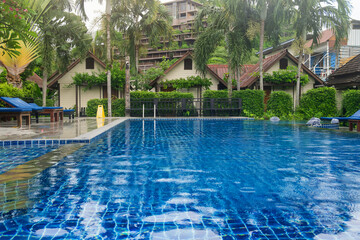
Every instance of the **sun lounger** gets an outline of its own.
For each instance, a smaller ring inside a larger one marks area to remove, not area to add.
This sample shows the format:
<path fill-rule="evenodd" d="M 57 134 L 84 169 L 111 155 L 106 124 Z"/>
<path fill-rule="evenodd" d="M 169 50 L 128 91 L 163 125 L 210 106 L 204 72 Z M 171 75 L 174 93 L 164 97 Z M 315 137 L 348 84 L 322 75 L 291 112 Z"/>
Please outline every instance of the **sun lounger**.
<path fill-rule="evenodd" d="M 20 127 L 22 126 L 22 118 L 25 117 L 26 119 L 26 124 L 30 126 L 30 117 L 32 110 L 31 108 L 0 108 L 0 119 L 2 118 L 6 118 L 5 120 L 9 119 L 7 118 L 15 117 L 17 120 L 17 126 Z"/>
<path fill-rule="evenodd" d="M 349 130 L 352 131 L 353 129 L 353 125 L 356 124 L 357 126 L 357 131 L 360 132 L 360 110 L 359 110 L 351 116 L 349 117 L 322 117 L 321 120 L 327 120 L 338 119 L 340 121 L 344 122 L 348 121 L 349 123 Z"/>
<path fill-rule="evenodd" d="M 40 107 L 40 108 L 44 109 L 42 110 L 44 111 L 39 114 L 50 114 L 51 117 L 51 112 L 55 112 L 53 113 L 56 114 L 52 117 L 56 117 L 55 115 L 58 114 L 57 118 L 58 117 L 60 117 L 60 120 L 63 120 L 63 116 L 66 115 L 70 116 L 69 117 L 70 120 L 72 116 L 73 120 L 74 118 L 74 112 L 76 112 L 72 109 L 65 109 L 65 110 L 61 107 Z M 30 106 L 35 107 L 33 108 L 39 107 L 38 105 L 34 103 L 29 103 Z"/>
<path fill-rule="evenodd" d="M 34 114 L 36 118 L 36 122 L 38 123 L 38 118 L 39 114 L 49 114 L 50 116 L 50 121 L 52 122 L 56 121 L 63 120 L 63 108 L 61 107 L 41 107 L 33 103 L 29 104 L 19 98 L 1 97 L 0 99 L 6 103 L 10 106 L 16 108 L 30 108 Z"/>

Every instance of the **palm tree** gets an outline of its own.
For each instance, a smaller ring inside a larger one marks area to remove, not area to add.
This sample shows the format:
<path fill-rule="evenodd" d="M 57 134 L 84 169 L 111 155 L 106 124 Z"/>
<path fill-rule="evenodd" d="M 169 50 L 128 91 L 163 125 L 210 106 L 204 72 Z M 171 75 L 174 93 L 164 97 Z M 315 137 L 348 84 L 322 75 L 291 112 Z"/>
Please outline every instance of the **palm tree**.
<path fill-rule="evenodd" d="M 228 84 L 229 98 L 231 98 L 232 92 L 232 80 L 236 73 L 238 73 L 241 66 L 248 58 L 252 50 L 251 41 L 246 33 L 250 22 L 253 18 L 252 0 L 223 0 L 216 6 L 205 6 L 199 11 L 195 21 L 197 31 L 202 31 L 195 43 L 195 50 L 194 55 L 196 68 L 205 76 L 207 63 L 217 46 L 225 39 L 226 48 L 229 58 L 229 75 Z M 207 26 L 206 28 L 203 27 L 205 22 Z"/>
<path fill-rule="evenodd" d="M 131 74 L 134 75 L 138 73 L 138 63 L 140 52 L 140 48 L 142 47 L 140 39 L 141 40 L 145 34 L 152 43 L 159 39 L 159 36 L 169 37 L 172 33 L 171 24 L 171 18 L 164 6 L 162 6 L 159 0 L 123 0 L 118 4 L 114 4 L 114 13 L 112 18 L 114 25 L 119 31 L 123 33 L 128 41 L 128 51 L 130 58 L 130 62 Z"/>
<path fill-rule="evenodd" d="M 42 15 L 41 18 L 37 19 L 36 28 L 40 37 L 39 39 L 41 48 L 40 52 L 43 62 L 43 106 L 46 106 L 47 82 L 53 66 L 56 63 L 60 70 L 64 70 L 70 61 L 70 50 L 75 47 L 79 48 L 81 52 L 86 52 L 89 48 L 91 37 L 87 33 L 87 29 L 81 18 L 73 13 L 65 12 L 65 10 L 71 10 L 71 5 L 69 1 L 65 0 L 53 0 L 47 12 Z"/>
<path fill-rule="evenodd" d="M 291 13 L 293 17 L 293 24 L 296 32 L 297 44 L 299 49 L 298 70 L 296 86 L 296 90 L 294 108 L 299 105 L 300 97 L 300 87 L 301 67 L 303 60 L 305 42 L 307 33 L 312 33 L 313 43 L 317 43 L 323 27 L 331 28 L 334 30 L 338 44 L 347 34 L 349 23 L 350 3 L 346 0 L 290 0 L 291 8 Z"/>
<path fill-rule="evenodd" d="M 280 24 L 283 23 L 286 18 L 287 13 L 286 6 L 287 8 L 286 0 L 257 0 L 257 7 L 258 12 L 260 21 L 260 33 L 259 56 L 259 68 L 260 88 L 262 91 L 264 86 L 263 77 L 263 51 L 265 33 L 267 35 L 268 39 L 272 41 L 275 45 L 278 44 L 280 37 Z"/>

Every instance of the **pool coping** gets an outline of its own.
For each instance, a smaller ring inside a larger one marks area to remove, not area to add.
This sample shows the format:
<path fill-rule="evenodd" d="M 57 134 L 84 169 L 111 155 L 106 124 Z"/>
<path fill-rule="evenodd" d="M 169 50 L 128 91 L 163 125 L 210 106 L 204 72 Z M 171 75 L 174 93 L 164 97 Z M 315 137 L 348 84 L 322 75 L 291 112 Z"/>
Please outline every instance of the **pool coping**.
<path fill-rule="evenodd" d="M 156 120 L 161 121 L 171 120 L 172 121 L 176 120 L 180 121 L 187 120 L 244 120 L 254 120 L 254 118 L 242 117 L 192 117 L 184 118 L 186 117 L 173 118 L 175 117 L 169 118 L 164 117 L 162 118 L 140 118 L 126 118 L 118 119 L 100 128 L 91 131 L 81 135 L 74 138 L 64 139 L 36 139 L 14 140 L 0 140 L 0 147 L 6 147 L 23 146 L 27 147 L 48 146 L 52 146 L 70 144 L 75 144 L 79 143 L 88 144 L 98 140 L 100 138 L 110 130 L 115 127 L 124 122 L 128 120 L 133 121 L 152 121 Z"/>

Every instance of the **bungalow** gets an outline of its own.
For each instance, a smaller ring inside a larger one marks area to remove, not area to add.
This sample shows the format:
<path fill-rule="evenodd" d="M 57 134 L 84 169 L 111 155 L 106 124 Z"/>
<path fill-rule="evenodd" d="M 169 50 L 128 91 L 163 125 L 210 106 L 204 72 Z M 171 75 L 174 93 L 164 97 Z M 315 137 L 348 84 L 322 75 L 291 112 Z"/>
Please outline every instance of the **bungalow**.
<path fill-rule="evenodd" d="M 58 94 L 57 105 L 67 108 L 72 108 L 76 107 L 76 110 L 79 115 L 82 108 L 86 107 L 89 100 L 97 98 L 107 98 L 107 91 L 106 86 L 95 86 L 88 90 L 85 85 L 83 86 L 77 86 L 73 84 L 73 78 L 76 73 L 85 73 L 92 74 L 93 72 L 98 73 L 105 71 L 106 65 L 102 61 L 89 51 L 84 62 L 80 58 L 75 61 L 68 66 L 65 72 L 61 72 L 57 71 L 49 77 L 48 88 L 56 90 Z M 112 89 L 112 97 L 119 97 L 122 93 L 122 92 Z"/>
<path fill-rule="evenodd" d="M 169 80 L 173 80 L 181 78 L 185 78 L 193 76 L 200 76 L 199 72 L 195 70 L 193 58 L 191 52 L 187 52 L 183 57 L 179 59 L 165 71 L 163 76 L 159 77 L 150 83 L 150 84 L 156 92 L 163 91 L 174 91 L 175 89 L 171 86 L 164 86 L 164 81 Z M 226 82 L 212 70 L 207 66 L 207 71 L 205 77 L 210 79 L 211 83 L 210 90 L 215 90 L 226 89 Z M 201 98 L 203 93 L 205 89 L 203 86 L 194 86 L 188 89 L 181 89 L 178 91 L 193 93 L 195 98 Z"/>
<path fill-rule="evenodd" d="M 336 70 L 333 74 L 330 75 L 329 80 L 327 83 L 328 86 L 334 86 L 337 90 L 356 89 L 360 89 L 360 53 L 344 65 Z"/>
<path fill-rule="evenodd" d="M 263 69 L 264 73 L 272 74 L 275 71 L 282 69 L 286 69 L 290 66 L 297 67 L 298 61 L 293 55 L 286 50 L 280 52 L 269 57 L 264 59 L 263 64 Z M 253 67 L 240 77 L 241 89 L 259 89 L 259 75 L 256 73 L 259 73 L 259 64 L 253 65 Z M 265 99 L 267 99 L 272 91 L 284 91 L 290 94 L 294 98 L 295 97 L 296 83 L 284 83 L 280 84 L 276 83 L 264 82 Z M 304 93 L 309 90 L 319 86 L 323 86 L 324 82 L 316 75 L 304 65 L 302 65 L 302 72 L 308 75 L 310 81 L 305 85 L 301 87 L 301 93 Z"/>

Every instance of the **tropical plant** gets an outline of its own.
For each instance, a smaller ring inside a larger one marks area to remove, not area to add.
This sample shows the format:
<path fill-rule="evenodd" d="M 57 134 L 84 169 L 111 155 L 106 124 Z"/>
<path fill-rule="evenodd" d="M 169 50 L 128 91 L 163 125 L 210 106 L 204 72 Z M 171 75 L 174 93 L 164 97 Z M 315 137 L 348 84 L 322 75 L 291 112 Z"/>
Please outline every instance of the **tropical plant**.
<path fill-rule="evenodd" d="M 337 45 L 347 35 L 349 24 L 350 3 L 346 0 L 290 0 L 289 3 L 291 8 L 290 12 L 292 17 L 293 25 L 296 32 L 296 47 L 299 55 L 297 80 L 295 98 L 294 107 L 298 107 L 300 100 L 300 85 L 301 67 L 303 60 L 304 50 L 305 52 L 304 46 L 306 42 L 306 36 L 308 32 L 312 33 L 313 44 L 317 44 L 323 27 L 332 28 L 336 36 Z"/>
<path fill-rule="evenodd" d="M 25 43 L 21 40 L 19 40 L 16 50 L 17 52 L 15 56 L 11 54 L 7 53 L 0 55 L 0 66 L 2 66 L 6 69 L 7 73 L 7 79 L 8 83 L 14 86 L 14 87 L 21 88 L 23 83 L 21 79 L 20 74 L 25 71 L 25 69 L 32 61 L 38 57 L 37 53 L 38 49 L 38 42 L 31 42 Z"/>
<path fill-rule="evenodd" d="M 288 11 L 286 9 L 286 0 L 257 0 L 257 8 L 260 21 L 260 32 L 259 55 L 260 90 L 263 90 L 263 58 L 264 40 L 265 34 L 269 37 L 267 38 L 271 40 L 276 44 L 279 42 L 281 30 L 281 24 L 286 18 L 285 16 Z"/>
<path fill-rule="evenodd" d="M 41 46 L 40 55 L 43 61 L 43 105 L 46 106 L 47 82 L 48 78 L 52 71 L 54 62 L 61 71 L 65 70 L 71 59 L 71 50 L 76 47 L 85 55 L 90 46 L 91 36 L 87 35 L 87 29 L 81 18 L 73 13 L 66 12 L 65 10 L 71 10 L 71 3 L 67 0 L 52 0 L 48 10 L 41 17 L 37 19 L 36 28 L 40 37 Z"/>
<path fill-rule="evenodd" d="M 31 17 L 33 12 L 27 8 L 26 2 L 22 0 L 18 1 L 0 1 L 0 20 L 1 18 L 0 27 L 0 51 L 2 56 L 6 54 L 10 56 L 10 57 L 14 57 L 20 54 L 18 50 L 22 47 L 20 42 L 26 43 L 29 42 L 31 43 L 32 38 L 36 36 L 36 34 L 30 30 L 30 23 L 26 20 Z"/>
<path fill-rule="evenodd" d="M 212 6 L 206 5 L 199 11 L 195 21 L 195 25 L 198 32 L 202 32 L 195 43 L 195 50 L 194 54 L 195 58 L 195 65 L 197 69 L 204 77 L 207 70 L 207 64 L 212 54 L 224 39 L 229 61 L 230 79 L 233 79 L 236 74 L 238 80 L 239 77 L 241 66 L 248 58 L 252 50 L 251 42 L 246 33 L 251 19 L 253 18 L 253 14 L 252 1 L 248 0 L 222 0 L 218 6 Z M 228 82 L 229 97 L 231 97 L 232 91 L 232 86 L 231 81 Z M 205 20 L 207 23 L 207 28 L 203 27 Z M 238 83 L 238 89 L 240 88 L 240 84 Z"/>
<path fill-rule="evenodd" d="M 212 84 L 211 80 L 207 78 L 203 78 L 199 76 L 190 76 L 186 78 L 181 78 L 169 80 L 165 80 L 160 83 L 163 87 L 165 89 L 169 86 L 171 86 L 177 90 L 180 89 L 189 89 L 193 87 L 205 87 L 205 89 L 209 89 L 209 88 Z"/>
<path fill-rule="evenodd" d="M 172 32 L 170 15 L 163 5 L 162 6 L 159 0 L 125 0 L 114 3 L 114 12 L 113 10 L 112 20 L 116 29 L 123 33 L 128 41 L 128 51 L 130 58 L 130 67 L 132 76 L 138 74 L 138 63 L 141 45 L 141 41 L 140 41 L 144 33 L 149 39 L 151 45 L 160 40 L 160 36 L 168 37 L 170 40 Z"/>

